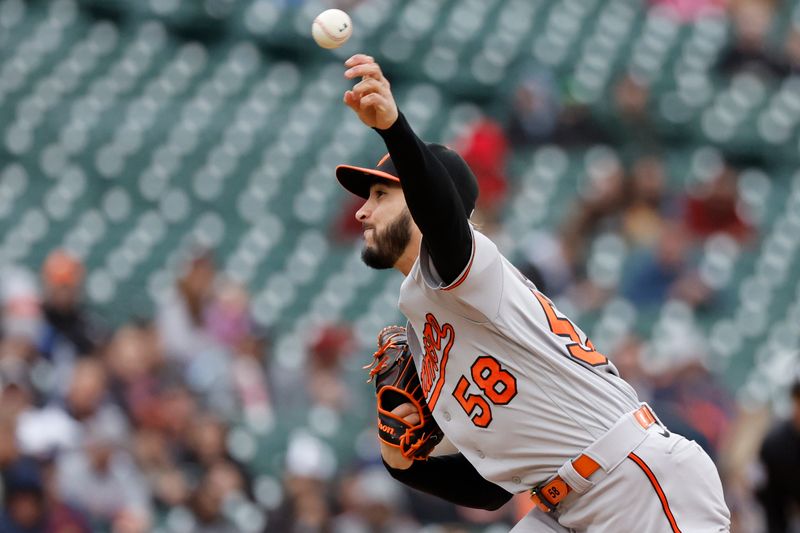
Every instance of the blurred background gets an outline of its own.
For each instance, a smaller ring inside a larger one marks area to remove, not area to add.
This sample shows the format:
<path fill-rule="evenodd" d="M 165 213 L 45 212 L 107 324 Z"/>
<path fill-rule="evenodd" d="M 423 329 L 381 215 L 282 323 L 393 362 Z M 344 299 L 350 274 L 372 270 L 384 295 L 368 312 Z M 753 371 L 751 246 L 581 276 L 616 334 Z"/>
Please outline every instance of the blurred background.
<path fill-rule="evenodd" d="M 405 489 L 383 472 L 375 434 L 373 390 L 364 373 L 380 327 L 402 320 L 395 307 L 401 274 L 372 271 L 360 263 L 360 228 L 352 218 L 358 203 L 337 185 L 332 171 L 339 162 L 372 166 L 385 151 L 379 139 L 342 104 L 344 59 L 361 50 L 377 57 L 391 81 L 401 108 L 421 137 L 457 147 L 482 183 L 477 220 L 508 257 L 585 330 L 672 429 L 700 442 L 719 466 L 737 533 L 799 531 L 792 510 L 800 500 L 800 382 L 796 371 L 800 338 L 800 151 L 800 2 L 793 0 L 197 0 L 0 0 L 0 469 L 2 473 L 1 532 L 505 532 L 530 507 L 523 494 L 494 513 L 454 507 Z M 348 10 L 356 33 L 341 50 L 321 51 L 309 37 L 312 18 L 328 6 Z"/>

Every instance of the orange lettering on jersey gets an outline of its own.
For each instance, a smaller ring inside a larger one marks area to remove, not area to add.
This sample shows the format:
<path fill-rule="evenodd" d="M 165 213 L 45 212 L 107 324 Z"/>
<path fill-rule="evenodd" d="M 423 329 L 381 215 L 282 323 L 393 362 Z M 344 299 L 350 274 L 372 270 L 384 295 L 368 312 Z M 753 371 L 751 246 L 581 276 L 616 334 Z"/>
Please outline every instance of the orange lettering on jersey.
<path fill-rule="evenodd" d="M 423 329 L 423 342 L 424 354 L 420 371 L 420 382 L 429 407 L 432 411 L 436 404 L 439 394 L 444 383 L 444 373 L 449 353 L 454 341 L 455 336 L 453 327 L 447 322 L 441 327 L 433 314 L 427 312 L 425 325 Z M 432 388 L 432 394 L 428 396 Z"/>
<path fill-rule="evenodd" d="M 609 360 L 602 354 L 597 352 L 590 340 L 588 338 L 583 343 L 573 324 L 567 318 L 558 316 L 555 311 L 553 304 L 548 298 L 539 292 L 532 290 L 533 295 L 537 298 L 541 305 L 548 321 L 551 331 L 555 334 L 563 338 L 567 338 L 572 342 L 567 344 L 566 347 L 570 355 L 574 358 L 582 361 L 592 366 L 607 364 Z"/>

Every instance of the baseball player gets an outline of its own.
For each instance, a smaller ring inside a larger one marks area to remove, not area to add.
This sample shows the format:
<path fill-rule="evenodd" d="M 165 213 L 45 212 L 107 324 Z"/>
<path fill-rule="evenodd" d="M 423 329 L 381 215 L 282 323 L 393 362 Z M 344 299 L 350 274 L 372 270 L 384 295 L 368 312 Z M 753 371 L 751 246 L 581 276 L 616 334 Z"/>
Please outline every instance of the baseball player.
<path fill-rule="evenodd" d="M 381 444 L 382 456 L 391 475 L 405 484 L 462 505 L 497 509 L 515 493 L 528 491 L 536 507 L 512 530 L 517 532 L 692 533 L 730 531 L 730 522 L 719 476 L 712 461 L 696 443 L 667 430 L 593 343 L 499 252 L 496 246 L 468 223 L 478 195 L 477 180 L 461 157 L 443 146 L 421 142 L 398 109 L 386 78 L 373 58 L 359 53 L 346 61 L 345 78 L 359 80 L 343 99 L 364 124 L 375 129 L 389 150 L 374 169 L 343 165 L 336 168 L 337 180 L 349 191 L 366 200 L 355 216 L 364 228 L 363 262 L 375 269 L 397 268 L 404 276 L 398 306 L 407 319 L 407 337 L 427 405 L 437 424 L 459 453 L 412 461 L 397 448 Z M 410 402 L 395 408 L 394 415 L 411 420 L 419 415 Z"/>

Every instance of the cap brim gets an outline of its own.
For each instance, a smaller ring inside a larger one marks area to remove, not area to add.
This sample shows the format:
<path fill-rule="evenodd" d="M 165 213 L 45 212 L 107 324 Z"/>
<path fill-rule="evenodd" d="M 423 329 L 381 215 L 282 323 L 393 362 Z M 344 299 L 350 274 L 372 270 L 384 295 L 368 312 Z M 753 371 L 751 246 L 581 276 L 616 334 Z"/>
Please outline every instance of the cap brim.
<path fill-rule="evenodd" d="M 337 179 L 345 189 L 354 194 L 365 199 L 369 197 L 370 188 L 376 179 L 381 179 L 399 183 L 400 179 L 391 174 L 379 170 L 348 165 L 338 165 L 335 171 Z"/>

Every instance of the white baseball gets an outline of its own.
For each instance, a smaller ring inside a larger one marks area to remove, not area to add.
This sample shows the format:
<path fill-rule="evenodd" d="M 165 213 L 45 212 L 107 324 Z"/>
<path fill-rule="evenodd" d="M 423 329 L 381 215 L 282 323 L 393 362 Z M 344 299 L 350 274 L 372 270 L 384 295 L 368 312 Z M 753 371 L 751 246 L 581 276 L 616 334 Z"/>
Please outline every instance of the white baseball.
<path fill-rule="evenodd" d="M 331 49 L 340 47 L 349 39 L 352 34 L 352 22 L 348 14 L 341 10 L 337 9 L 328 9 L 319 14 L 315 19 L 312 25 L 312 35 L 317 44 L 322 48 Z"/>

